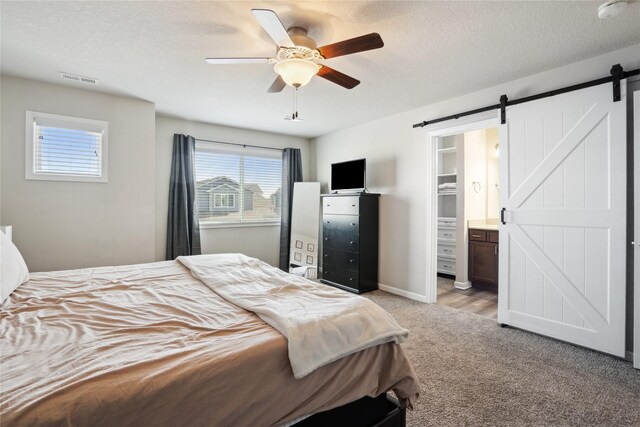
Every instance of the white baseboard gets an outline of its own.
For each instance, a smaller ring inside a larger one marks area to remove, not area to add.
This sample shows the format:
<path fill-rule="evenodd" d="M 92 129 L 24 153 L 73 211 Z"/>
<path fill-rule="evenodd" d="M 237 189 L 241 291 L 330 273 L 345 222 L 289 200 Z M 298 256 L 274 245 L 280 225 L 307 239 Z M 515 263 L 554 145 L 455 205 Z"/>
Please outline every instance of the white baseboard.
<path fill-rule="evenodd" d="M 426 296 L 393 287 L 381 284 L 377 285 L 381 290 L 413 300 L 425 303 L 429 302 Z"/>
<path fill-rule="evenodd" d="M 465 282 L 461 282 L 455 281 L 454 284 L 454 288 L 462 290 L 466 290 L 472 287 L 471 282 L 469 281 Z"/>

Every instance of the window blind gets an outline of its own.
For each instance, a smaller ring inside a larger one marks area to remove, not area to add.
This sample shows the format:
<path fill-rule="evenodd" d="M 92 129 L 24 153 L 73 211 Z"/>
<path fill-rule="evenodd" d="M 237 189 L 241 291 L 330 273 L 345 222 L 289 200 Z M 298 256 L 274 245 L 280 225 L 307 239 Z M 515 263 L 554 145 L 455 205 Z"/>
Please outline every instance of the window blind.
<path fill-rule="evenodd" d="M 102 132 L 97 132 L 41 125 L 36 119 L 34 123 L 34 174 L 57 174 L 100 177 L 102 173 Z"/>
<path fill-rule="evenodd" d="M 282 161 L 279 153 L 275 155 L 258 150 L 217 148 L 214 144 L 200 143 L 196 145 L 195 161 L 197 202 L 200 224 L 214 224 L 260 222 L 280 222 L 280 199 L 282 175 Z"/>

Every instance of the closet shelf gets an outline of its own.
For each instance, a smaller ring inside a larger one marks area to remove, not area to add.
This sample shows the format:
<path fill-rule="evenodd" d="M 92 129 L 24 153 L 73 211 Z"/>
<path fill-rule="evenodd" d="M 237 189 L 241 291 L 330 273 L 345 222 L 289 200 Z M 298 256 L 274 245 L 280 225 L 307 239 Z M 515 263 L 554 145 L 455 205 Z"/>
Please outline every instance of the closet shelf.
<path fill-rule="evenodd" d="M 438 196 L 445 196 L 452 195 L 454 196 L 458 193 L 456 192 L 452 193 L 438 193 Z"/>
<path fill-rule="evenodd" d="M 456 147 L 448 147 L 450 148 L 445 148 L 437 149 L 437 152 L 442 154 L 451 153 L 455 153 L 457 149 Z"/>
<path fill-rule="evenodd" d="M 457 173 L 453 172 L 455 173 L 447 173 L 439 174 L 436 176 L 441 177 L 448 177 L 457 176 Z"/>

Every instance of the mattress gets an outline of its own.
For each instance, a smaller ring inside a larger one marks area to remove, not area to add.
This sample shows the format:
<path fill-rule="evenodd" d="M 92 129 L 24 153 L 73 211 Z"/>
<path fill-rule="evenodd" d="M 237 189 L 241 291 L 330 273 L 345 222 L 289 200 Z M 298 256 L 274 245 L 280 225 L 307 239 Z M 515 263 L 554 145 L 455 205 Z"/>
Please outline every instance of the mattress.
<path fill-rule="evenodd" d="M 5 303 L 0 314 L 0 368 L 0 415 L 4 425 L 76 425 L 80 426 L 153 425 L 227 426 L 278 425 L 303 416 L 340 406 L 366 395 L 374 396 L 391 389 L 404 401 L 414 401 L 419 390 L 414 373 L 400 346 L 394 343 L 386 343 L 357 352 L 322 367 L 300 379 L 294 378 L 287 354 L 287 341 L 282 335 L 254 314 L 227 302 L 192 276 L 189 270 L 176 260 L 148 264 L 31 274 L 31 280 L 16 290 Z"/>

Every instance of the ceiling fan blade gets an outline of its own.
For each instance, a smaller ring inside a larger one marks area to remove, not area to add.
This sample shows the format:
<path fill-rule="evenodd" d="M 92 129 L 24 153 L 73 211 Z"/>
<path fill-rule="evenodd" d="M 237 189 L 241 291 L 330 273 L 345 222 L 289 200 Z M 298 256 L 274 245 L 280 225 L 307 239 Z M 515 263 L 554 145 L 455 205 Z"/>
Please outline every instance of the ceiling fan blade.
<path fill-rule="evenodd" d="M 321 47 L 318 49 L 324 58 L 330 58 L 347 55 L 364 51 L 381 48 L 385 45 L 383 41 L 378 33 L 371 33 L 362 36 L 346 40 Z"/>
<path fill-rule="evenodd" d="M 295 47 L 294 43 L 291 39 L 285 28 L 274 11 L 266 9 L 252 9 L 252 13 L 264 29 L 279 47 Z"/>
<path fill-rule="evenodd" d="M 344 74 L 324 65 L 323 65 L 317 74 L 319 76 L 348 89 L 351 89 L 360 84 L 360 81 L 356 79 Z"/>
<path fill-rule="evenodd" d="M 282 91 L 285 88 L 286 84 L 284 80 L 283 80 L 281 76 L 278 76 L 272 84 L 267 91 L 269 93 L 278 93 Z"/>
<path fill-rule="evenodd" d="M 205 61 L 210 64 L 242 64 L 263 63 L 268 63 L 269 58 L 263 57 L 265 58 L 257 57 L 242 57 L 240 58 L 206 58 Z"/>

